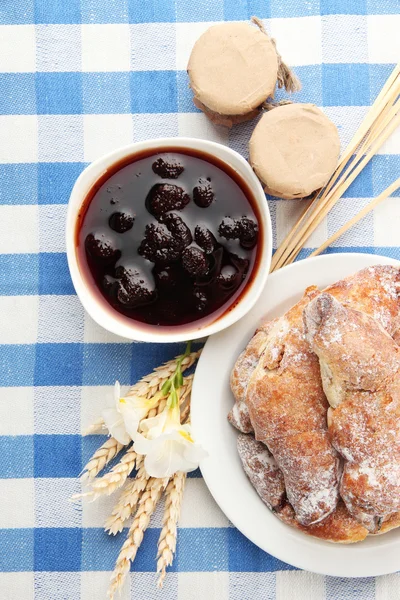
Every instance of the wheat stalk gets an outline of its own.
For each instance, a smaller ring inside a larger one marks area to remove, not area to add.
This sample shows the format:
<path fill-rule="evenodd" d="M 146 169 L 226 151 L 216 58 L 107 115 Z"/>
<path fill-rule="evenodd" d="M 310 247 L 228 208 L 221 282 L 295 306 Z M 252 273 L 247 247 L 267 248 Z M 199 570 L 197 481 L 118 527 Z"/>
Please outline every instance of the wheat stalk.
<path fill-rule="evenodd" d="M 137 467 L 139 467 L 136 477 L 133 481 L 129 483 L 122 493 L 110 516 L 105 523 L 105 531 L 112 535 L 115 535 L 123 529 L 124 523 L 135 511 L 141 498 L 142 494 L 146 487 L 147 483 L 150 478 L 147 474 L 144 467 L 144 459 L 140 455 L 137 460 Z"/>
<path fill-rule="evenodd" d="M 82 436 L 86 436 L 97 433 L 98 432 L 105 429 L 105 426 L 104 419 L 101 417 L 98 419 L 91 425 L 83 431 Z"/>
<path fill-rule="evenodd" d="M 147 483 L 145 491 L 141 497 L 137 512 L 128 533 L 127 539 L 123 545 L 117 560 L 111 580 L 108 596 L 113 599 L 115 594 L 122 586 L 126 577 L 129 572 L 131 563 L 135 558 L 138 549 L 143 541 L 144 533 L 148 526 L 152 515 L 167 483 L 165 480 L 161 479 L 150 478 Z"/>
<path fill-rule="evenodd" d="M 186 477 L 186 473 L 177 472 L 170 481 L 166 489 L 165 498 L 165 506 L 163 520 L 163 525 L 158 542 L 157 563 L 157 573 L 160 573 L 157 586 L 161 588 L 165 579 L 167 567 L 172 564 L 174 555 L 176 549 L 177 529 L 177 525 L 180 513 L 181 504 Z"/>
<path fill-rule="evenodd" d="M 114 437 L 109 437 L 93 455 L 84 468 L 81 478 L 82 481 L 90 481 L 95 478 L 100 471 L 121 451 L 124 446 L 118 442 Z"/>

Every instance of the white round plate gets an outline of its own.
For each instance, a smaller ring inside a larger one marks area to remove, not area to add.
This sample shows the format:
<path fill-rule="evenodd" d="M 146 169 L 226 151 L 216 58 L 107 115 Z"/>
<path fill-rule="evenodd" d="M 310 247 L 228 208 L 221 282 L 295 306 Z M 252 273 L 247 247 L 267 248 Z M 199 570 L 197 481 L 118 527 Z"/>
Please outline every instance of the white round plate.
<path fill-rule="evenodd" d="M 338 253 L 304 260 L 279 270 L 268 278 L 266 286 L 255 306 L 245 317 L 226 330 L 209 338 L 197 366 L 192 395 L 191 419 L 194 438 L 206 449 L 208 455 L 200 465 L 204 479 L 218 505 L 234 525 L 250 540 L 262 549 L 281 560 L 302 569 L 333 576 L 352 577 L 376 576 L 400 571 L 400 530 L 394 530 L 382 536 L 371 536 L 362 542 L 349 545 L 335 544 L 315 539 L 285 525 L 265 506 L 245 475 L 236 448 L 237 431 L 227 422 L 227 415 L 233 404 L 233 398 L 229 384 L 230 372 L 237 358 L 263 319 L 271 319 L 281 315 L 301 297 L 306 287 L 314 284 L 322 288 L 365 267 L 377 264 L 392 264 L 400 267 L 400 262 L 376 255 Z"/>

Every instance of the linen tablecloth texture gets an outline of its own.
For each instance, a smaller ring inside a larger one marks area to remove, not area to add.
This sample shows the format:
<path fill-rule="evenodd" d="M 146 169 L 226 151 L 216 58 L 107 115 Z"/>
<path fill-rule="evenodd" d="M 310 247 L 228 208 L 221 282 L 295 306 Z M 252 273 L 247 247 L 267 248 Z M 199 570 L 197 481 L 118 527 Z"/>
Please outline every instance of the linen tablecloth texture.
<path fill-rule="evenodd" d="M 147 0 L 1 0 L 0 9 L 0 367 L 0 600 L 100 600 L 105 597 L 109 577 L 125 534 L 109 538 L 101 527 L 115 497 L 80 507 L 67 502 L 67 498 L 81 489 L 77 476 L 102 439 L 99 435 L 82 439 L 81 432 L 112 400 L 112 385 L 117 378 L 125 387 L 182 349 L 183 345 L 147 345 L 118 338 L 99 328 L 82 309 L 69 277 L 65 252 L 64 227 L 68 198 L 76 177 L 89 162 L 118 146 L 156 136 L 195 136 L 222 142 L 247 156 L 247 143 L 255 122 L 237 126 L 230 131 L 213 126 L 192 104 L 185 67 L 193 42 L 211 23 L 226 20 L 248 20 L 254 13 L 263 19 L 268 31 L 277 38 L 280 52 L 300 77 L 304 89 L 294 97 L 299 101 L 317 103 L 337 125 L 343 143 L 347 142 L 399 57 L 399 3 L 395 0 Z M 162 591 L 155 590 L 155 554 L 162 513 L 157 512 L 134 564 L 121 598 L 172 600 L 321 599 L 396 599 L 400 597 L 398 575 L 354 580 L 320 576 L 296 570 L 258 549 L 232 526 L 213 501 L 198 471 L 188 478 L 181 516 L 177 556 Z M 388 141 L 309 241 L 309 248 L 315 248 L 400 174 L 400 138 L 398 134 Z M 375 252 L 400 258 L 400 199 L 392 197 L 339 240 L 331 251 Z M 274 227 L 274 247 L 282 239 L 302 204 L 269 198 Z"/>

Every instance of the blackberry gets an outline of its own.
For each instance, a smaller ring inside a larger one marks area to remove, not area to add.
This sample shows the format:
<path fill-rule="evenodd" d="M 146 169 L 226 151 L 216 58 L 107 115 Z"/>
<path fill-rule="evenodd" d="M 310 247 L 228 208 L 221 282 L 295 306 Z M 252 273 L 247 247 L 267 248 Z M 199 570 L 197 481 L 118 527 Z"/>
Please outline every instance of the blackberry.
<path fill-rule="evenodd" d="M 123 233 L 129 230 L 133 227 L 134 221 L 134 217 L 128 213 L 120 212 L 115 212 L 110 216 L 109 220 L 109 224 L 110 228 L 119 233 Z"/>
<path fill-rule="evenodd" d="M 117 260 L 121 255 L 121 251 L 114 247 L 112 241 L 107 238 L 105 234 L 101 233 L 89 233 L 85 240 L 85 249 L 92 258 L 105 263 L 109 263 Z"/>
<path fill-rule="evenodd" d="M 215 250 L 217 246 L 217 242 L 214 236 L 210 230 L 206 227 L 202 225 L 195 226 L 194 234 L 194 238 L 197 245 L 207 254 L 211 254 Z"/>
<path fill-rule="evenodd" d="M 184 170 L 184 168 L 176 159 L 172 158 L 168 160 L 168 161 L 160 157 L 152 164 L 152 168 L 153 172 L 160 176 L 161 178 L 166 179 L 177 179 L 181 175 Z"/>
<path fill-rule="evenodd" d="M 156 292 L 151 287 L 142 274 L 137 270 L 120 266 L 116 270 L 116 296 L 118 301 L 123 305 L 134 308 L 148 304 L 156 299 Z"/>
<path fill-rule="evenodd" d="M 208 262 L 206 257 L 204 253 L 199 249 L 195 247 L 186 248 L 182 255 L 182 263 L 184 268 L 190 275 L 194 276 L 201 275 L 205 275 L 208 271 Z"/>
<path fill-rule="evenodd" d="M 193 188 L 193 200 L 198 207 L 205 208 L 209 207 L 214 200 L 215 196 L 214 192 L 209 180 L 203 178 L 199 178 L 197 186 Z"/>
<path fill-rule="evenodd" d="M 155 223 L 146 226 L 145 232 L 145 236 L 138 248 L 138 254 L 150 261 L 155 263 L 164 265 L 169 264 L 179 259 L 181 251 L 179 244 L 163 224 Z"/>
<path fill-rule="evenodd" d="M 192 236 L 191 232 L 189 228 L 183 220 L 178 214 L 172 212 L 161 216 L 159 219 L 160 222 L 164 224 L 172 235 L 182 248 L 182 249 L 188 246 L 192 243 Z"/>
<path fill-rule="evenodd" d="M 225 217 L 221 223 L 218 228 L 218 232 L 220 236 L 225 238 L 229 240 L 234 239 L 238 239 L 239 235 L 239 231 L 238 222 L 230 217 Z"/>
<path fill-rule="evenodd" d="M 158 217 L 172 210 L 182 210 L 190 201 L 189 197 L 182 187 L 172 184 L 164 183 L 162 184 L 156 184 L 150 189 L 145 202 L 147 210 L 156 217 Z"/>
<path fill-rule="evenodd" d="M 258 226 L 256 222 L 251 219 L 247 217 L 242 217 L 237 223 L 239 231 L 239 237 L 240 245 L 245 249 L 252 249 L 257 244 L 258 236 Z"/>

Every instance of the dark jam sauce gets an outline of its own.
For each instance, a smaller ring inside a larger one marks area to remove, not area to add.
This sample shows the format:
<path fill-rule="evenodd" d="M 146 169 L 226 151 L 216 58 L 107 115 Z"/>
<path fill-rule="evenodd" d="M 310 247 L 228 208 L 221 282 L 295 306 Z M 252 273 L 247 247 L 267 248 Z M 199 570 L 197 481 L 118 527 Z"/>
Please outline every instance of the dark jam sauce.
<path fill-rule="evenodd" d="M 233 306 L 254 274 L 260 247 L 261 234 L 255 204 L 250 191 L 237 173 L 215 158 L 201 152 L 172 149 L 153 151 L 133 156 L 110 168 L 89 193 L 79 215 L 77 231 L 77 246 L 80 268 L 109 304 L 122 315 L 139 322 L 152 325 L 177 326 L 204 319 L 214 321 Z"/>

